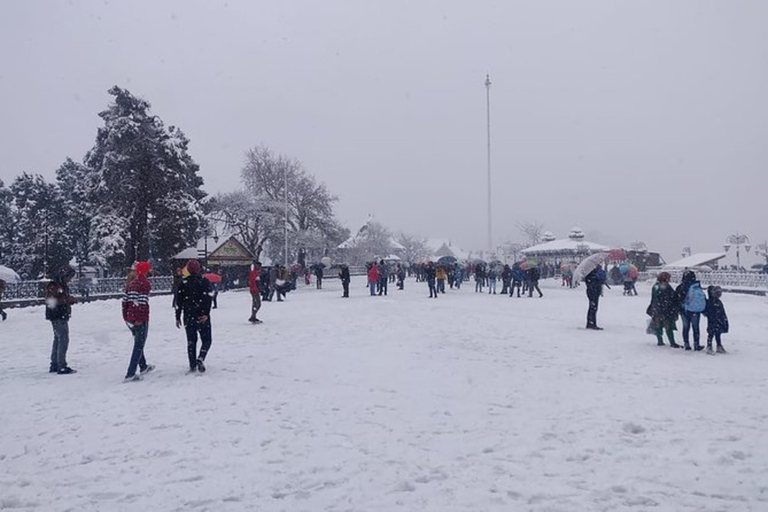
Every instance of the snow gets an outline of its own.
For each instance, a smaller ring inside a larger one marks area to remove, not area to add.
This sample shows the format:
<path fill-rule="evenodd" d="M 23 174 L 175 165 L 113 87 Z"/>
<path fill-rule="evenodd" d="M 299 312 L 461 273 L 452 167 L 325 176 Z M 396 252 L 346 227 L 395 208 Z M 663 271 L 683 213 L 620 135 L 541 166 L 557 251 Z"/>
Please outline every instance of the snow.
<path fill-rule="evenodd" d="M 663 268 L 675 269 L 683 269 L 695 267 L 699 267 L 705 265 L 710 265 L 715 262 L 726 257 L 726 253 L 698 253 L 683 258 L 674 262 L 664 265 Z"/>
<path fill-rule="evenodd" d="M 0 509 L 28 510 L 391 511 L 768 511 L 768 388 L 767 299 L 727 294 L 724 298 L 733 331 L 723 339 L 730 354 L 714 356 L 655 347 L 655 340 L 644 333 L 649 287 L 639 284 L 640 297 L 623 297 L 619 289 L 607 290 L 597 318 L 605 332 L 583 330 L 587 305 L 583 288 L 568 291 L 553 280 L 543 281 L 543 300 L 477 294 L 468 286 L 430 301 L 425 285 L 408 280 L 404 293 L 390 287 L 389 297 L 367 297 L 363 278 L 352 278 L 352 299 L 342 300 L 338 282 L 326 281 L 324 290 L 303 287 L 282 303 L 265 303 L 259 327 L 246 323 L 251 298 L 244 292 L 222 293 L 213 316 L 214 340 L 205 376 L 187 375 L 184 334 L 173 327 L 169 296 L 154 297 L 146 356 L 158 368 L 141 383 L 122 383 L 132 342 L 120 318 L 119 300 L 74 306 L 69 362 L 80 373 L 63 377 L 47 373 L 51 333 L 40 307 L 9 311 L 8 321 L 0 323 L 3 403 L 0 413 Z"/>
<path fill-rule="evenodd" d="M 541 256 L 554 255 L 563 256 L 571 254 L 581 254 L 585 252 L 591 253 L 595 252 L 610 251 L 609 247 L 599 244 L 578 239 L 567 238 L 543 243 L 535 246 L 524 249 L 520 252 L 527 256 Z"/>

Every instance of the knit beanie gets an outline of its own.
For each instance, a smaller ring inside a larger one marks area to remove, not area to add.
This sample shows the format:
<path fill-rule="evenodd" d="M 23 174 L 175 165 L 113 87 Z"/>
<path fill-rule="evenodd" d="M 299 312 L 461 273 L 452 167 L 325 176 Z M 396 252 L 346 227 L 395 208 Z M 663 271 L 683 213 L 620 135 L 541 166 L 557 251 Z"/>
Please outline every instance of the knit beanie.
<path fill-rule="evenodd" d="M 198 261 L 194 259 L 190 259 L 187 264 L 186 267 L 188 271 L 191 275 L 195 275 L 199 273 L 201 269 L 201 265 Z"/>
<path fill-rule="evenodd" d="M 151 266 L 150 262 L 146 261 L 138 261 L 135 265 L 135 270 L 138 276 L 147 276 L 150 270 L 151 270 Z"/>

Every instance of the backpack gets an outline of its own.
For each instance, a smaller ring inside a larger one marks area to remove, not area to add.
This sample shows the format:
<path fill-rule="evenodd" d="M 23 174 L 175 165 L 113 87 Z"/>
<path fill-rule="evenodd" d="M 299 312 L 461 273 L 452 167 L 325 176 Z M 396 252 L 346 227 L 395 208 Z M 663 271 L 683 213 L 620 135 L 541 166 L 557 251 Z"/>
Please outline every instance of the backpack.
<path fill-rule="evenodd" d="M 706 307 L 706 298 L 701 286 L 698 282 L 694 282 L 690 286 L 686 295 L 683 305 L 687 311 L 700 313 L 704 311 Z"/>

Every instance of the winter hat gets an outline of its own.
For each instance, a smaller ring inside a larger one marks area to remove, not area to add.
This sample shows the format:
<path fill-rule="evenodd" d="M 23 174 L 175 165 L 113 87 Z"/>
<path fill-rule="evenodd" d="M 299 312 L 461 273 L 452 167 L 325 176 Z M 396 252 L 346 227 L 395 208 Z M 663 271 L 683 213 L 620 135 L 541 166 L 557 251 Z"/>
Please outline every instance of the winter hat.
<path fill-rule="evenodd" d="M 661 272 L 658 276 L 659 283 L 660 282 L 665 283 L 669 283 L 671 275 L 667 272 Z"/>
<path fill-rule="evenodd" d="M 135 263 L 135 270 L 138 276 L 144 276 L 148 275 L 149 271 L 151 270 L 151 266 L 150 262 L 146 261 L 139 261 Z"/>
<path fill-rule="evenodd" d="M 195 275 L 199 273 L 201 269 L 201 265 L 198 261 L 194 259 L 190 259 L 187 264 L 186 267 L 188 271 L 191 275 Z"/>

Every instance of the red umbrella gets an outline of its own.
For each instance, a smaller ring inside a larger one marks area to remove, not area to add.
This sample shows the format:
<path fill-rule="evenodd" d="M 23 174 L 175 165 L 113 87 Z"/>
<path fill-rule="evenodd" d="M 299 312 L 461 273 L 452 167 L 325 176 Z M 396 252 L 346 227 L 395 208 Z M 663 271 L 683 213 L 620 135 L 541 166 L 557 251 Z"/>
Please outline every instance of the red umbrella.
<path fill-rule="evenodd" d="M 626 253 L 623 249 L 619 248 L 615 248 L 610 250 L 610 252 L 607 258 L 608 261 L 620 262 L 626 259 Z"/>
<path fill-rule="evenodd" d="M 212 273 L 206 273 L 208 274 L 203 274 L 203 277 L 207 279 L 209 282 L 214 283 L 220 283 L 222 278 L 218 274 Z"/>

